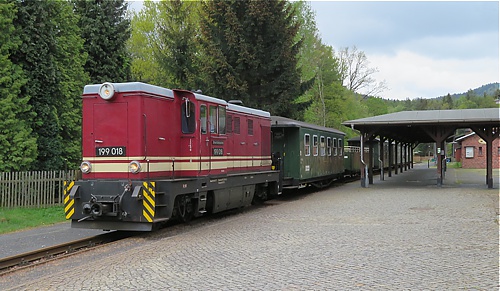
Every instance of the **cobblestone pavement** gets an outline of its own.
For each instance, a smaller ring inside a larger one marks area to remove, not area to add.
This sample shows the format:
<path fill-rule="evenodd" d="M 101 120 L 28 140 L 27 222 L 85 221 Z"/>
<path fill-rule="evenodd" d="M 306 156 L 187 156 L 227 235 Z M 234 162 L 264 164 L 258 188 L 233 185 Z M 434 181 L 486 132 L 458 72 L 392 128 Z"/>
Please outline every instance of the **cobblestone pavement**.
<path fill-rule="evenodd" d="M 167 230 L 152 234 L 128 239 L 78 255 L 0 277 L 0 289 L 27 290 L 285 290 L 499 290 L 499 260 L 498 189 L 456 188 L 440 188 L 427 184 L 385 187 L 386 181 L 378 181 L 369 188 L 359 188 L 359 181 L 306 195 L 302 194 L 271 201 L 265 206 L 214 219 L 198 225 L 185 226 L 175 234 Z M 418 171 L 411 170 L 398 175 L 401 180 L 416 181 Z"/>

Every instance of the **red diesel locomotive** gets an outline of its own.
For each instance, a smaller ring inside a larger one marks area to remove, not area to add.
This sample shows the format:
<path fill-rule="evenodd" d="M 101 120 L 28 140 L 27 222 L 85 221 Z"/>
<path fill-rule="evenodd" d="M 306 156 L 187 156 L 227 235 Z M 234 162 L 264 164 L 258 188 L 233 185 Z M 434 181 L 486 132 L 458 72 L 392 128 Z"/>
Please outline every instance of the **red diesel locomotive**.
<path fill-rule="evenodd" d="M 65 196 L 65 206 L 66 218 L 72 220 L 71 227 L 103 229 L 149 231 L 172 218 L 186 221 L 193 217 L 248 205 L 255 199 L 264 199 L 279 194 L 279 172 L 272 167 L 271 150 L 271 118 L 268 112 L 245 107 L 230 102 L 183 90 L 171 90 L 139 82 L 126 83 L 109 83 L 85 86 L 83 94 L 83 116 L 82 143 L 83 161 L 81 165 L 82 178 L 68 185 Z"/>

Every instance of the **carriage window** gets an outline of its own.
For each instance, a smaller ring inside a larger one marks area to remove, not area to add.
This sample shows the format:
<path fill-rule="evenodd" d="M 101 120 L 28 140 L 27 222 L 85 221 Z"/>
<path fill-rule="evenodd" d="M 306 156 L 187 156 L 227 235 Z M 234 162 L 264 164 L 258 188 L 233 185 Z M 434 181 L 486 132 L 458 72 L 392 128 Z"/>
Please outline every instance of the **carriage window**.
<path fill-rule="evenodd" d="M 327 155 L 330 156 L 332 155 L 332 142 L 331 137 L 327 137 Z"/>
<path fill-rule="evenodd" d="M 233 132 L 237 134 L 240 134 L 240 117 L 234 117 L 234 125 Z"/>
<path fill-rule="evenodd" d="M 253 120 L 249 119 L 248 122 L 248 135 L 253 135 Z"/>
<path fill-rule="evenodd" d="M 201 133 L 206 134 L 207 132 L 207 118 L 206 105 L 201 105 L 200 108 L 200 123 Z"/>
<path fill-rule="evenodd" d="M 313 135 L 313 154 L 314 156 L 318 156 L 318 137 L 317 135 Z"/>
<path fill-rule="evenodd" d="M 305 156 L 310 156 L 310 136 L 309 134 L 305 134 L 304 137 L 304 148 Z"/>
<path fill-rule="evenodd" d="M 188 133 L 186 134 L 194 133 L 195 131 L 196 124 L 195 113 L 195 107 L 193 103 L 187 100 L 182 104 L 181 109 L 181 119 L 182 133 Z"/>
<path fill-rule="evenodd" d="M 338 155 L 341 156 L 343 155 L 343 143 L 342 139 L 338 139 Z"/>
<path fill-rule="evenodd" d="M 217 133 L 217 107 L 215 106 L 210 106 L 209 109 L 209 122 L 210 132 L 213 133 Z"/>
<path fill-rule="evenodd" d="M 321 156 L 325 156 L 326 154 L 325 142 L 325 138 L 326 137 L 322 136 L 320 138 L 320 154 Z"/>
<path fill-rule="evenodd" d="M 338 148 L 337 143 L 337 139 L 335 138 L 333 138 L 333 144 L 334 156 L 337 156 L 337 146 Z"/>
<path fill-rule="evenodd" d="M 221 106 L 218 107 L 219 126 L 219 133 L 221 134 L 225 134 L 226 132 L 226 108 Z"/>

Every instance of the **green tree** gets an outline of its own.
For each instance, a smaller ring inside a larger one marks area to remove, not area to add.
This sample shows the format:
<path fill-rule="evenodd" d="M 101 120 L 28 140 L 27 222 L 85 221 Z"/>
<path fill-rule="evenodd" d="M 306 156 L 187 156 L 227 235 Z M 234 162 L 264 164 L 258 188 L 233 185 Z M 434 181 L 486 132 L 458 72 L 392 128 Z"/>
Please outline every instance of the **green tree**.
<path fill-rule="evenodd" d="M 53 52 L 57 51 L 57 43 L 56 36 L 58 28 L 55 24 L 55 17 L 58 7 L 61 3 L 57 1 L 17 1 L 18 15 L 14 25 L 20 30 L 22 44 L 13 56 L 14 62 L 21 65 L 28 79 L 20 95 L 22 99 L 31 96 L 29 103 L 37 116 L 31 121 L 31 126 L 37 139 L 38 151 L 37 161 L 34 165 L 34 169 L 42 170 L 61 169 L 64 165 L 62 157 L 63 148 L 62 139 L 60 135 L 60 122 L 57 107 L 59 103 L 60 93 L 58 89 L 58 73 Z"/>
<path fill-rule="evenodd" d="M 131 79 L 135 81 L 140 81 L 161 86 L 169 87 L 172 79 L 166 71 L 160 69 L 160 65 L 155 56 L 155 52 L 158 51 L 159 41 L 158 23 L 160 23 L 159 18 L 161 15 L 157 7 L 157 3 L 152 1 L 145 1 L 142 10 L 132 15 L 131 24 L 131 36 L 127 43 L 127 49 L 131 57 Z"/>
<path fill-rule="evenodd" d="M 13 63 L 10 59 L 11 53 L 17 49 L 20 44 L 20 40 L 15 30 L 13 23 L 17 10 L 14 1 L 2 1 L 0 4 L 0 112 L 1 117 L 0 122 L 0 172 L 27 170 L 31 167 L 36 158 L 37 154 L 36 138 L 30 134 L 32 131 L 27 120 L 31 118 L 31 107 L 28 103 L 29 99 L 29 95 L 20 95 L 22 86 L 26 83 L 26 79 L 20 66 Z"/>
<path fill-rule="evenodd" d="M 175 0 L 163 1 L 157 4 L 159 10 L 160 16 L 158 20 L 158 44 L 155 53 L 161 70 L 165 70 L 171 74 L 172 81 L 169 87 L 178 88 L 195 89 L 199 84 L 199 62 L 197 59 L 200 54 L 200 48 L 198 44 L 199 26 L 197 22 L 199 18 L 198 8 L 202 2 Z"/>
<path fill-rule="evenodd" d="M 37 139 L 38 151 L 37 161 L 32 167 L 38 170 L 48 170 L 61 169 L 67 166 L 65 160 L 71 161 L 70 166 L 75 166 L 80 157 L 80 97 L 83 84 L 88 81 L 82 67 L 86 57 L 83 51 L 83 41 L 79 35 L 78 27 L 69 2 L 53 0 L 43 1 L 32 1 L 17 1 L 18 17 L 14 23 L 20 32 L 22 44 L 13 55 L 14 63 L 21 65 L 28 79 L 21 92 L 20 97 L 31 96 L 29 104 L 36 115 L 31 121 L 30 125 Z"/>
<path fill-rule="evenodd" d="M 374 116 L 386 114 L 388 113 L 388 107 L 386 103 L 382 98 L 373 97 L 369 97 L 365 100 L 365 104 L 368 109 L 368 113 L 370 116 Z"/>
<path fill-rule="evenodd" d="M 442 109 L 452 109 L 453 107 L 453 101 L 450 94 L 448 93 L 443 99 Z"/>
<path fill-rule="evenodd" d="M 269 111 L 273 114 L 291 117 L 300 117 L 307 104 L 298 104 L 293 102 L 308 89 L 302 86 L 300 71 L 297 65 L 297 57 L 302 42 L 295 40 L 299 29 L 295 10 L 286 1 L 211 1 L 204 3 L 205 16 L 202 21 L 201 28 L 205 53 L 203 69 L 206 75 L 209 93 L 218 97 L 232 99 L 237 98 L 242 100 L 246 106 L 259 108 Z"/>
<path fill-rule="evenodd" d="M 130 57 L 128 56 L 126 43 L 130 37 L 130 20 L 126 17 L 126 13 L 128 4 L 123 0 L 90 1 L 84 0 L 73 0 L 75 12 L 79 17 L 78 25 L 81 29 L 81 36 L 85 40 L 84 47 L 88 55 L 88 58 L 85 64 L 85 71 L 90 75 L 90 82 L 94 83 L 111 82 L 122 82 L 130 80 Z"/>
<path fill-rule="evenodd" d="M 62 155 L 67 162 L 66 166 L 71 169 L 76 169 L 80 163 L 81 159 L 81 97 L 82 89 L 89 81 L 89 76 L 84 70 L 84 66 L 88 56 L 84 49 L 84 40 L 80 37 L 81 33 L 78 26 L 77 19 L 73 12 L 73 6 L 68 2 L 60 2 L 61 6 L 57 17 L 57 26 L 63 28 L 58 30 L 56 35 L 57 43 L 57 49 L 54 53 L 55 57 L 55 63 L 58 74 L 58 85 L 61 98 L 58 99 L 57 110 L 60 121 L 61 131 L 60 130 L 63 146 Z"/>

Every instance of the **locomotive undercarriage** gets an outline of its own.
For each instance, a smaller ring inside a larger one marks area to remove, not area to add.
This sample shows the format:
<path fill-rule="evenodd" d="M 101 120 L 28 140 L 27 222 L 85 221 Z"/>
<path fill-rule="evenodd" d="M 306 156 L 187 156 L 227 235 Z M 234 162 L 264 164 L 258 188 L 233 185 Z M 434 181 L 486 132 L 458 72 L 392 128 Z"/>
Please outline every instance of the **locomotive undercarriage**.
<path fill-rule="evenodd" d="M 228 175 L 213 177 L 202 177 L 145 181 L 113 180 L 78 180 L 69 192 L 69 201 L 73 201 L 73 209 L 66 206 L 66 212 L 71 214 L 72 228 L 89 228 L 111 230 L 150 231 L 172 219 L 176 219 L 184 222 L 207 213 L 214 213 L 245 206 L 259 200 L 266 200 L 278 194 L 278 184 L 279 174 L 275 170 L 266 172 L 260 172 Z"/>

